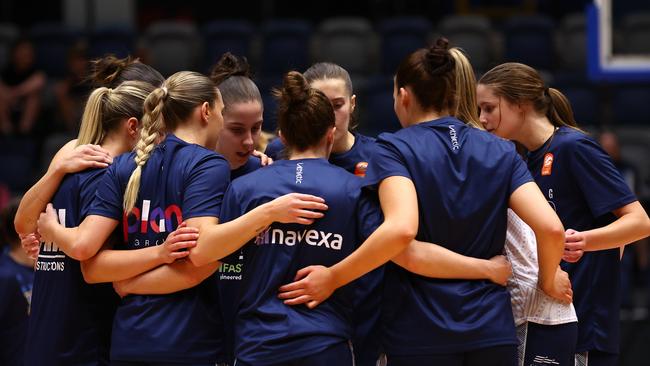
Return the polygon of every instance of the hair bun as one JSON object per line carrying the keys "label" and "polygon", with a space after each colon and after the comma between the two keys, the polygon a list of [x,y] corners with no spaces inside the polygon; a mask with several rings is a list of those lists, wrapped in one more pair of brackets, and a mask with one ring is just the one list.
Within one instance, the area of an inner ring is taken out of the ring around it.
{"label": "hair bun", "polygon": [[446,72],[452,69],[454,65],[454,61],[449,51],[449,41],[443,37],[439,37],[435,42],[435,43],[427,47],[426,58],[426,63],[432,75],[441,72]]}
{"label": "hair bun", "polygon": [[290,71],[284,76],[282,90],[282,98],[290,103],[301,102],[307,100],[309,96],[310,92],[310,86],[309,84],[302,74],[296,71]]}
{"label": "hair bun", "polygon": [[251,78],[251,70],[246,58],[236,56],[229,52],[225,52],[211,70],[210,78],[214,83],[218,85],[230,77],[235,76],[239,76]]}
{"label": "hair bun", "polygon": [[88,78],[96,87],[108,87],[112,85],[114,81],[126,67],[134,63],[138,62],[138,59],[130,56],[120,59],[113,55],[109,55],[102,58],[91,61],[91,71]]}

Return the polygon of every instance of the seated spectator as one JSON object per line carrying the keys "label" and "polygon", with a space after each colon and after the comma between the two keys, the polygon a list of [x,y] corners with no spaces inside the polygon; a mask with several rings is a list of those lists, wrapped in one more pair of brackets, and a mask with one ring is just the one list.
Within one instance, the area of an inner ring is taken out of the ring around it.
{"label": "seated spectator", "polygon": [[91,86],[87,78],[89,70],[89,62],[86,45],[82,43],[78,43],[69,50],[68,57],[68,69],[66,77],[55,85],[55,92],[60,120],[63,122],[65,131],[76,134],[78,130],[78,126],[84,109],[85,102],[91,90]]}
{"label": "seated spectator", "polygon": [[9,135],[30,135],[33,131],[35,122],[38,117],[41,106],[41,94],[46,82],[46,75],[35,68],[35,58],[33,46],[29,40],[21,38],[12,46],[10,62],[0,74],[0,134]]}

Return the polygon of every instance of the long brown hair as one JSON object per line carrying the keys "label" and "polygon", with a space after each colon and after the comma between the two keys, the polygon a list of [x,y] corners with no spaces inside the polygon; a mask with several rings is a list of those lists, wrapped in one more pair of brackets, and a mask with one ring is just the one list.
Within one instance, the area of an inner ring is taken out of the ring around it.
{"label": "long brown hair", "polygon": [[482,76],[478,83],[491,87],[496,95],[504,98],[509,102],[515,104],[526,102],[531,103],[535,111],[546,116],[555,127],[567,126],[578,129],[570,103],[566,97],[557,89],[547,87],[540,75],[534,68],[520,63],[504,63],[493,68]]}

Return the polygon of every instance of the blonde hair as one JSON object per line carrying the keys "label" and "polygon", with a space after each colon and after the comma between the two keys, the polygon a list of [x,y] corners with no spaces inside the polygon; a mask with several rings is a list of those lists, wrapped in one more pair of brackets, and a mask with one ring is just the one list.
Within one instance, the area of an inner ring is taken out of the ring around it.
{"label": "blonde hair", "polygon": [[140,136],[135,148],[135,159],[136,167],[129,179],[124,196],[123,204],[125,212],[130,212],[135,205],[139,190],[142,170],[156,145],[160,141],[167,131],[171,131],[186,122],[196,107],[206,102],[212,107],[219,96],[217,89],[212,81],[207,77],[199,73],[183,71],[174,74],[164,81],[161,87],[154,90],[146,99],[144,103],[144,111]]}
{"label": "blonde hair", "polygon": [[462,49],[457,47],[452,47],[449,52],[455,61],[455,70],[456,98],[454,107],[452,111],[452,115],[471,126],[476,128],[483,129],[483,127],[479,121],[478,108],[476,92],[476,79],[474,71],[467,57]]}
{"label": "blonde hair", "polygon": [[123,119],[134,117],[140,121],[143,113],[143,104],[148,95],[155,89],[151,84],[139,81],[129,81],[123,83],[114,89],[103,87],[95,89],[91,94],[86,103],[81,122],[80,129],[78,136],[77,145],[90,144],[101,144],[108,133],[117,128]]}

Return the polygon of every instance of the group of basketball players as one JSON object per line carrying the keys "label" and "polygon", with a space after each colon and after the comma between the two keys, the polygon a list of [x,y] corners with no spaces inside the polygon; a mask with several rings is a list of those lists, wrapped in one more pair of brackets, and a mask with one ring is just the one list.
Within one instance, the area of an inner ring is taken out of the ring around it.
{"label": "group of basketball players", "polygon": [[624,246],[650,234],[650,220],[602,148],[578,128],[566,98],[557,90],[546,86],[536,70],[519,63],[504,63],[485,73],[477,83],[467,56],[442,38],[410,54],[400,64],[394,76],[394,109],[403,129],[380,135],[376,140],[353,131],[356,98],[347,70],[332,63],[316,63],[303,73],[288,71],[277,90],[279,136],[262,155],[254,150],[262,129],[263,100],[244,59],[226,53],[214,67],[210,77],[184,70],[164,79],[156,70],[136,60],[107,57],[94,63],[93,79],[98,84],[86,103],[78,139],[64,146],[53,159],[48,172],[25,194],[15,219],[25,250],[38,256],[25,358],[25,365],[378,365],[616,365],[618,352],[619,258]]}

